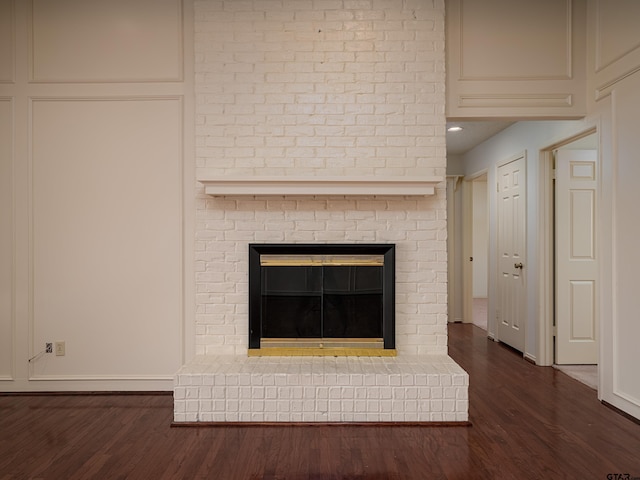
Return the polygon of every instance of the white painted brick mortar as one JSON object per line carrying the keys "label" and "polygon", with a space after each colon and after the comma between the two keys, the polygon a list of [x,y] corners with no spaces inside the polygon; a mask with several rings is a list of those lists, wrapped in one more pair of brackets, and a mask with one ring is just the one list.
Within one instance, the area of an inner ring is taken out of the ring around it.
{"label": "white painted brick mortar", "polygon": [[[444,59],[444,2],[416,0],[204,0],[195,2],[195,23],[197,167],[211,173],[238,175],[416,176],[445,174]],[[257,197],[207,198],[198,186],[196,263],[197,281],[196,354],[247,354],[247,251],[249,243],[288,242],[352,243],[357,242],[392,242],[397,244],[397,347],[400,354],[445,354],[446,348],[446,205],[444,188],[438,188],[433,198]]]}

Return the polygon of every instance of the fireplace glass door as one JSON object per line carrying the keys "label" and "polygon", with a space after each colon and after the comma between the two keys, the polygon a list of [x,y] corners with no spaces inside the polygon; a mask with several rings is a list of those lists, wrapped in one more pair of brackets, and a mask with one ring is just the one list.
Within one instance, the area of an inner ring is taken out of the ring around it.
{"label": "fireplace glass door", "polygon": [[251,244],[250,249],[250,349],[262,349],[271,347],[290,348],[333,348],[394,349],[394,245],[263,245]]}
{"label": "fireplace glass door", "polygon": [[262,339],[316,338],[321,339],[382,339],[382,266],[343,265],[311,266],[265,266],[261,269],[262,281]]}

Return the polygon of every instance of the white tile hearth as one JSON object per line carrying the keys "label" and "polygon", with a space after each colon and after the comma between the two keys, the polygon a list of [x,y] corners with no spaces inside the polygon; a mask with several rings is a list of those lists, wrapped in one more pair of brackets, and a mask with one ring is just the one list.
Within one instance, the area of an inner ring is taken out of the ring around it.
{"label": "white tile hearth", "polygon": [[391,357],[246,357],[228,355],[224,356],[197,356],[176,374],[174,390],[174,422],[414,422],[466,422],[468,418],[468,374],[447,355],[434,355]]}

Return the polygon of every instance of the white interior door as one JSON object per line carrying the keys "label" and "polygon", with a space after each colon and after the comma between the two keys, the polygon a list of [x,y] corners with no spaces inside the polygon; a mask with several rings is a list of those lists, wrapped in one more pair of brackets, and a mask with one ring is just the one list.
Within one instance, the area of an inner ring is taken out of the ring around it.
{"label": "white interior door", "polygon": [[556,310],[555,314],[556,326],[555,359],[556,364],[596,364],[598,360],[597,327],[597,292],[599,286],[597,282],[598,267],[596,255],[597,160],[597,150],[558,150],[556,157],[556,235]]}
{"label": "white interior door", "polygon": [[525,278],[523,271],[526,267],[525,257],[526,239],[526,159],[522,156],[498,168],[498,234],[499,268],[497,300],[498,339],[518,350],[524,351],[525,343],[525,309],[526,301]]}

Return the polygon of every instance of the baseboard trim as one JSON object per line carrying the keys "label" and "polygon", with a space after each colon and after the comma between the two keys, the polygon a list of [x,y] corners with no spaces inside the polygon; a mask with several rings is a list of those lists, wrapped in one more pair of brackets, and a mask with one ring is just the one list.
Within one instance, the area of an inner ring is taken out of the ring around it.
{"label": "baseboard trim", "polygon": [[608,408],[631,421],[636,424],[640,425],[640,419],[639,419],[635,417],[615,406],[604,400],[601,400],[601,403]]}
{"label": "baseboard trim", "polygon": [[40,391],[0,392],[0,396],[82,396],[151,396],[173,396],[173,390],[167,391]]}
{"label": "baseboard trim", "polygon": [[449,422],[415,422],[410,422],[171,422],[171,428],[208,428],[241,427],[342,427],[435,427],[472,427],[471,421]]}

